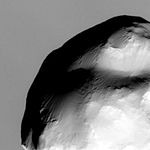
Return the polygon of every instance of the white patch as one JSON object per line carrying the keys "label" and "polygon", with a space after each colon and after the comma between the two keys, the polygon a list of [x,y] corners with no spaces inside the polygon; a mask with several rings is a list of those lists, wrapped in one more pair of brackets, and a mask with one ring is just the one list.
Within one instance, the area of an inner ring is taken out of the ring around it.
{"label": "white patch", "polygon": [[150,148],[150,122],[148,113],[150,113],[150,109],[148,109],[147,104],[150,104],[150,95],[148,91],[139,102],[138,98],[141,97],[136,93],[132,93],[126,97],[124,97],[121,99],[116,100],[116,102],[112,104],[107,103],[107,105],[103,106],[100,110],[97,116],[91,121],[90,122],[91,131],[88,138],[89,142],[87,147],[83,150],[100,150],[98,149],[107,150],[149,150]]}
{"label": "white patch", "polygon": [[118,48],[108,47],[103,49],[103,53],[104,54],[100,55],[98,62],[97,61],[98,66],[104,69],[108,69],[108,70],[121,72],[128,73],[132,75],[137,75],[139,72],[147,70],[150,65],[150,42],[147,38],[143,39],[142,40],[134,36],[133,36],[123,48]]}
{"label": "white patch", "polygon": [[[84,115],[88,118],[84,124],[89,125],[87,137],[83,137],[86,139],[86,143],[85,147],[81,148],[77,148],[76,145],[71,145],[66,148],[56,143],[53,147],[42,149],[45,150],[150,150],[150,95],[150,91],[146,91],[144,95],[136,91],[136,92],[130,94],[124,97],[120,98],[120,96],[117,97],[116,93],[104,99],[103,100],[104,102],[107,98],[106,103],[100,103],[96,100],[91,102],[92,103],[87,104],[87,108]],[[63,134],[68,132],[67,126],[62,130]],[[72,125],[70,124],[68,119],[68,126]]]}
{"label": "white patch", "polygon": [[27,148],[23,145],[21,145],[24,150],[29,150],[31,149]]}

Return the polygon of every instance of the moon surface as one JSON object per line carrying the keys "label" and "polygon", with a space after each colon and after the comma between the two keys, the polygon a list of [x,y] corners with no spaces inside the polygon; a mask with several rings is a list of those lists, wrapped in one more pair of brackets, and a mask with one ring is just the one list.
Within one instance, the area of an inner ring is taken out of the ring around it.
{"label": "moon surface", "polygon": [[102,23],[82,32],[66,42],[63,46],[49,54],[42,64],[40,69],[28,92],[25,112],[22,122],[21,137],[23,147],[28,150],[150,150],[150,37],[150,23],[143,18],[135,16],[128,16],[124,15],[111,18]]}

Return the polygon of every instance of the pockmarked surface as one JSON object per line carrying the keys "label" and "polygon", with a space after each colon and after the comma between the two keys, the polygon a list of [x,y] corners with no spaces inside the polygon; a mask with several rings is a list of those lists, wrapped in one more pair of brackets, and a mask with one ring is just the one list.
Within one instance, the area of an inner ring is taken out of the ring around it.
{"label": "pockmarked surface", "polygon": [[118,16],[110,19],[102,23],[82,32],[66,42],[63,46],[49,54],[43,63],[39,71],[28,92],[26,104],[26,108],[22,122],[21,133],[22,144],[25,149],[30,150],[150,150],[150,23],[143,18],[135,16]]}

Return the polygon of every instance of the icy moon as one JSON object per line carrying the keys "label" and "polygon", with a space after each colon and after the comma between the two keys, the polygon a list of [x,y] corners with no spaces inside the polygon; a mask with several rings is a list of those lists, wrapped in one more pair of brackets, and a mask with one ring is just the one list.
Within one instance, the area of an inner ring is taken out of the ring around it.
{"label": "icy moon", "polygon": [[150,150],[150,23],[146,20],[140,17],[132,16],[120,16],[109,19],[102,23],[82,32],[71,39],[58,49],[53,51],[44,61],[28,93],[27,98],[26,108],[22,122],[22,127],[21,134],[23,148],[29,150]]}

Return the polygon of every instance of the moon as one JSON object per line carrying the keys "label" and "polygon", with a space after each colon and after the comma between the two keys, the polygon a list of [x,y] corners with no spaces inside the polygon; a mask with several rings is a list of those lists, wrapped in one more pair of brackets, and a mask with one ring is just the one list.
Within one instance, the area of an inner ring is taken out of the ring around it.
{"label": "moon", "polygon": [[26,102],[26,106],[21,126],[21,143],[25,150],[97,150],[101,149],[106,150],[150,150],[150,144],[150,88],[150,22],[143,18],[138,16],[131,16],[123,15],[111,18],[78,34],[70,39],[59,48],[53,51],[46,57],[41,66],[27,94]]}

